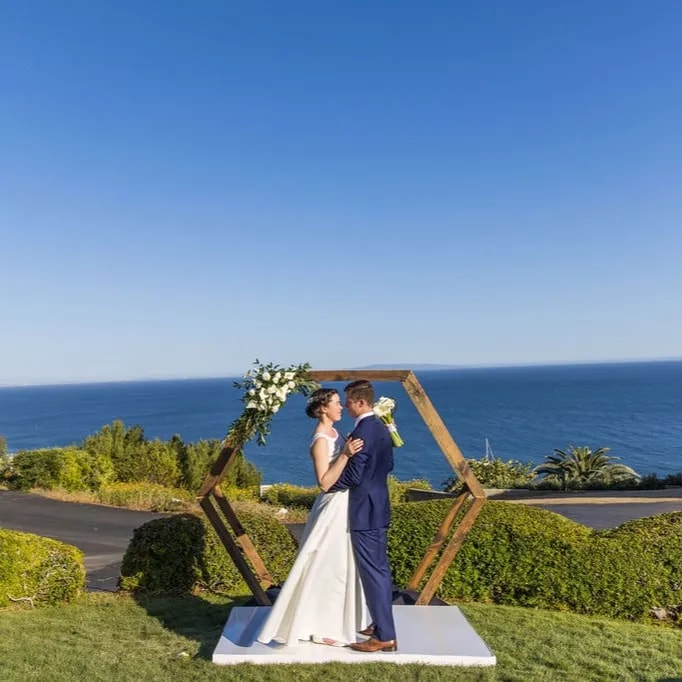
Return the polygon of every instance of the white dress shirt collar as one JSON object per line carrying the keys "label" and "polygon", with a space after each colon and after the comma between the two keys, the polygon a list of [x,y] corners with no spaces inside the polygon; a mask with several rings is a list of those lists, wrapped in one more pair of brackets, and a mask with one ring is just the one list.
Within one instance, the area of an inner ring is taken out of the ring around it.
{"label": "white dress shirt collar", "polygon": [[358,427],[359,422],[365,418],[374,414],[373,411],[369,411],[359,415],[355,420],[354,424],[354,428]]}

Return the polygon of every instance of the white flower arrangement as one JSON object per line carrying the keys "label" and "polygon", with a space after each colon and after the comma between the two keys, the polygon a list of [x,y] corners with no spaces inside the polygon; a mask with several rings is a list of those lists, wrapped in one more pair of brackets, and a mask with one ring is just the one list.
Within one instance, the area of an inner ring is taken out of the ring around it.
{"label": "white flower arrangement", "polygon": [[399,434],[393,419],[393,413],[396,406],[395,399],[382,396],[373,404],[373,413],[386,425],[391,437],[394,447],[401,447],[405,444]]}
{"label": "white flower arrangement", "polygon": [[241,399],[245,406],[244,411],[231,425],[226,438],[232,440],[240,447],[256,434],[259,445],[264,445],[268,434],[270,421],[283,405],[291,393],[299,393],[307,395],[319,386],[309,375],[310,365],[306,363],[283,368],[273,363],[264,364],[256,360],[253,368],[245,373],[242,381],[234,381],[234,387],[244,391]]}

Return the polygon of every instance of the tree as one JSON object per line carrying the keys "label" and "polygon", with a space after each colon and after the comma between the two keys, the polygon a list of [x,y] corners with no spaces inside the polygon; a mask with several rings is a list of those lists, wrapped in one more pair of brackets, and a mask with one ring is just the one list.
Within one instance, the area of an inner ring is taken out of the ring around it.
{"label": "tree", "polygon": [[14,473],[12,469],[11,460],[9,456],[6,440],[3,436],[0,435],[0,483],[5,482],[9,482],[9,479],[12,478]]}
{"label": "tree", "polygon": [[[187,444],[184,448],[183,455],[180,460],[182,472],[183,484],[190,492],[198,491],[213,463],[218,457],[222,449],[222,443],[214,439]],[[223,480],[223,485],[247,488],[259,486],[262,480],[262,472],[251,462],[244,457],[241,451],[236,454],[232,465]]]}
{"label": "tree", "polygon": [[135,471],[138,466],[137,462],[143,455],[146,443],[143,428],[137,424],[127,430],[122,420],[114,420],[111,425],[105,425],[96,433],[86,437],[81,447],[92,455],[98,462],[99,468],[104,472],[108,472],[113,469],[113,476],[109,473],[104,476],[102,482],[115,478],[121,481],[135,480],[131,476],[131,471]]}
{"label": "tree", "polygon": [[577,447],[570,445],[567,452],[559,449],[554,449],[553,454],[546,457],[544,463],[535,469],[535,475],[544,476],[546,481],[555,481],[560,483],[562,489],[578,488],[601,484],[607,486],[620,483],[635,482],[640,479],[639,474],[631,468],[623,464],[616,462],[620,458],[607,455],[609,448],[603,447],[593,450],[586,446]]}
{"label": "tree", "polygon": [[171,443],[157,440],[144,442],[139,448],[135,457],[130,457],[125,460],[126,467],[117,473],[120,481],[129,482],[147,482],[159,484],[168,487],[175,487],[180,483],[181,473],[175,449]]}

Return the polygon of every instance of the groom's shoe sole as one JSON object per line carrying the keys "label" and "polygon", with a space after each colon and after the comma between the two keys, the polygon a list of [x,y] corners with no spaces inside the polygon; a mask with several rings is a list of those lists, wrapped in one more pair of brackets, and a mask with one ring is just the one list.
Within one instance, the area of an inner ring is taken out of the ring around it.
{"label": "groom's shoe sole", "polygon": [[363,642],[349,644],[349,646],[352,650],[371,653],[374,652],[393,652],[397,651],[397,640],[380,641],[376,639],[370,639]]}

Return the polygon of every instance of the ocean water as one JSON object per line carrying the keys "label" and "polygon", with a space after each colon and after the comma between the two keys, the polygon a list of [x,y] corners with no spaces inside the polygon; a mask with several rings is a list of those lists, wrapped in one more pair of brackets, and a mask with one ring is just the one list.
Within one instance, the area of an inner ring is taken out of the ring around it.
{"label": "ocean water", "polygon": [[[483,457],[486,437],[496,457],[538,464],[556,448],[565,449],[569,444],[611,448],[609,453],[641,473],[667,474],[682,471],[682,361],[651,362],[417,371],[416,375],[465,457]],[[6,437],[10,451],[73,444],[118,418],[128,426],[141,424],[148,438],[168,439],[177,432],[186,442],[224,437],[230,422],[240,414],[242,405],[231,378],[153,381],[48,386],[0,387],[0,434]],[[315,482],[307,447],[314,423],[303,414],[304,398],[294,395],[275,417],[266,447],[248,443],[245,455],[263,470],[265,483],[284,481],[308,486]],[[449,465],[399,382],[376,383],[377,395],[393,396],[399,405],[394,416],[406,445],[396,451],[396,475],[401,479],[426,478],[437,488],[452,473]],[[351,420],[345,416],[339,428],[345,434],[352,426]]]}

